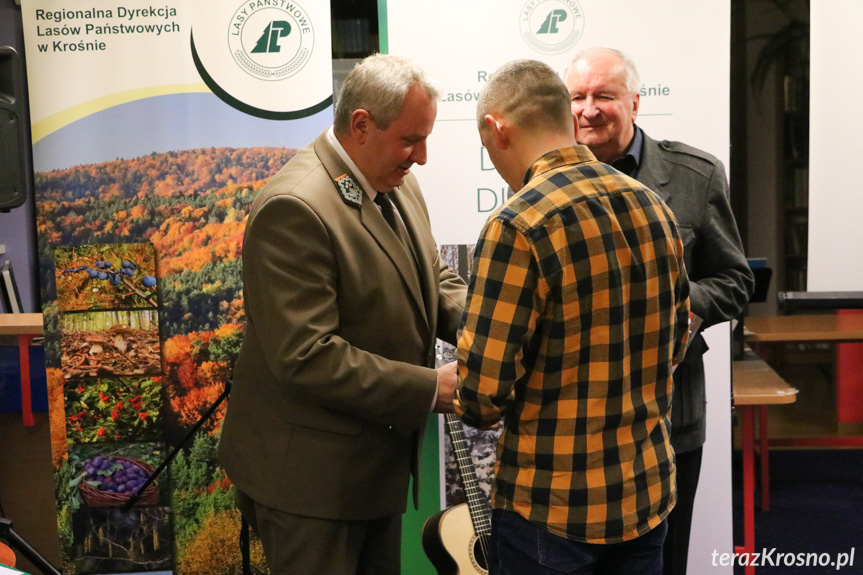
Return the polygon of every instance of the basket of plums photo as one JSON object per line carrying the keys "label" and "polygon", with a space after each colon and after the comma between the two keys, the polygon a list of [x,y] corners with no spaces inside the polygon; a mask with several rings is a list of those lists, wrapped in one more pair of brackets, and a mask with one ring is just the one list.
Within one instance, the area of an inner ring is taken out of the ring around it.
{"label": "basket of plums photo", "polygon": [[[89,507],[113,507],[122,506],[146,481],[150,474],[154,472],[154,467],[144,462],[120,456],[97,456],[84,461],[84,476],[80,484],[80,490],[85,503]],[[140,496],[134,505],[149,506],[157,504],[159,499],[158,488],[155,483],[151,483]]]}

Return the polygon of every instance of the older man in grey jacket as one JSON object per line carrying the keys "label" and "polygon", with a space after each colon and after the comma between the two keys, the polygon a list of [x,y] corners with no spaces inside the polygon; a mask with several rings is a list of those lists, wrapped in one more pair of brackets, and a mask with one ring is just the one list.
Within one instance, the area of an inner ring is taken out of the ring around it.
{"label": "older man in grey jacket", "polygon": [[[578,122],[578,142],[588,146],[598,159],[639,180],[665,200],[677,219],[684,245],[684,259],[691,286],[690,297],[691,310],[703,320],[702,329],[738,317],[754,289],[754,278],[746,260],[730,204],[725,170],[721,162],[710,154],[679,142],[653,140],[635,124],[639,106],[639,77],[634,65],[626,56],[616,50],[597,48],[578,54],[565,79],[571,96],[572,112]],[[705,378],[702,357],[708,347],[700,334],[691,343],[684,361],[675,372],[672,408],[672,444],[676,454],[678,501],[669,518],[669,530],[665,545],[664,574],[685,575],[693,507],[699,476],[706,426]]]}

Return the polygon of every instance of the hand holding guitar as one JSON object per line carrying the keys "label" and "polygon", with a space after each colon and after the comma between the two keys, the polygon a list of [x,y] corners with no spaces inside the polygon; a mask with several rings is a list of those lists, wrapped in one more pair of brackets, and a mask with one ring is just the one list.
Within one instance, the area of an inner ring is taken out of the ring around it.
{"label": "hand holding guitar", "polygon": [[437,368],[437,399],[433,410],[438,413],[453,413],[453,395],[457,379],[456,361],[453,361]]}

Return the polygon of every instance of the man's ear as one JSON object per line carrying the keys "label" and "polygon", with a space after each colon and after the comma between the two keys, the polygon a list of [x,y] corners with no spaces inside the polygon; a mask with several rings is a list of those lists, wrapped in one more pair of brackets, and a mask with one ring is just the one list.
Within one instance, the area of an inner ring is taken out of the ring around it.
{"label": "man's ear", "polygon": [[635,123],[637,116],[638,112],[640,103],[640,93],[635,93],[633,100],[633,106],[632,119]]}
{"label": "man's ear", "polygon": [[489,128],[492,137],[497,147],[501,149],[507,149],[510,144],[510,131],[509,126],[505,119],[497,117],[491,114],[486,114],[484,120]]}
{"label": "man's ear", "polygon": [[350,129],[351,138],[363,145],[367,136],[368,131],[372,126],[373,121],[369,113],[363,109],[357,109],[351,114]]}

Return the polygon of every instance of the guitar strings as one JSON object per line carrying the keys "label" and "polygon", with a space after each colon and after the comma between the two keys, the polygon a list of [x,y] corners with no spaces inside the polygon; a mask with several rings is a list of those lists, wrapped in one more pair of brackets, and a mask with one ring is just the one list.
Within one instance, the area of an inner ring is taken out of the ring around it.
{"label": "guitar strings", "polygon": [[[445,419],[447,429],[457,461],[470,461],[470,466],[465,465],[466,469],[461,470],[462,481],[468,500],[468,506],[481,552],[485,568],[488,569],[489,563],[489,541],[490,519],[487,508],[487,502],[484,494],[479,487],[473,467],[473,462],[462,427],[461,422],[455,414],[446,414]],[[476,533],[478,524],[482,529],[482,533]]]}

